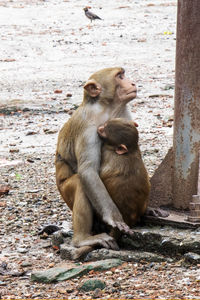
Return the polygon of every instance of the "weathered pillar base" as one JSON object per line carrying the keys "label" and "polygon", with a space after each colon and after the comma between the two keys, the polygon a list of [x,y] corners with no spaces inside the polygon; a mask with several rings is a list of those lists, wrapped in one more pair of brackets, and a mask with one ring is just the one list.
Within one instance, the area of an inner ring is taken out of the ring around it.
{"label": "weathered pillar base", "polygon": [[[150,181],[151,181],[151,188],[149,204],[150,207],[157,207],[155,208],[164,207],[171,208],[174,214],[173,208],[175,208],[173,204],[174,203],[173,184],[173,177],[174,167],[173,169],[174,155],[173,148],[170,148],[167,154],[160,165],[156,170]],[[189,216],[186,216],[185,221],[192,223],[200,223],[200,159],[199,161],[199,168],[197,194],[192,196],[192,200],[189,204]]]}
{"label": "weathered pillar base", "polygon": [[151,181],[151,188],[149,204],[150,207],[162,207],[160,206],[171,207],[172,205],[173,195],[172,190],[173,168],[173,150],[174,149],[170,148],[167,154],[162,162],[156,170],[150,181]]}
{"label": "weathered pillar base", "polygon": [[198,178],[197,195],[193,195],[192,198],[192,203],[191,201],[189,205],[190,209],[190,216],[188,216],[188,221],[195,222],[196,222],[200,223],[200,150],[199,153],[199,165]]}
{"label": "weathered pillar base", "polygon": [[193,222],[199,222],[200,224],[200,195],[193,195],[192,198],[192,202],[190,202],[190,214],[187,219],[188,221]]}

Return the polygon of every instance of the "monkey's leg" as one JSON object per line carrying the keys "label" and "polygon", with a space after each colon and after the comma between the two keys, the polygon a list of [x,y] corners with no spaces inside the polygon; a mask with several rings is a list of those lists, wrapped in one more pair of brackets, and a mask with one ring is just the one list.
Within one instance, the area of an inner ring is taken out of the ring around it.
{"label": "monkey's leg", "polygon": [[[78,176],[78,174],[73,174],[73,172],[69,165],[65,162],[60,159],[56,159],[56,181],[58,189],[61,195],[65,202],[71,210],[74,211],[73,206],[74,206],[76,190],[77,189],[80,182]],[[92,246],[86,246],[78,248],[77,248],[73,254],[73,259],[79,259],[94,249],[94,247]],[[79,230],[79,226],[76,226],[77,223],[79,223],[78,218],[76,222],[75,220],[75,232],[74,238],[77,243],[79,239],[84,238],[84,234]],[[86,234],[86,236],[91,235],[90,231],[91,233],[90,225],[92,216],[90,216],[90,218],[85,220],[89,220],[89,226],[83,228]],[[80,201],[81,202],[84,206],[84,201]],[[77,214],[73,212],[73,216],[75,214]],[[79,191],[77,190],[77,194]]]}
{"label": "monkey's leg", "polygon": [[73,231],[74,229],[73,244],[74,246],[79,248],[73,257],[76,259],[93,250],[97,246],[99,246],[107,248],[118,249],[118,246],[115,241],[112,237],[105,233],[100,234],[92,236],[93,218],[93,209],[90,203],[83,190],[81,181],[78,174],[73,174],[71,168],[65,163],[60,162],[56,164],[56,173],[57,185],[60,192],[64,200],[69,207],[73,212]]}
{"label": "monkey's leg", "polygon": [[67,163],[60,159],[56,159],[56,164],[55,162],[56,170],[56,183],[59,191],[62,197],[68,206],[72,211],[73,208],[74,198],[75,194],[76,186],[77,179],[76,181],[77,174],[74,174],[71,168]]}
{"label": "monkey's leg", "polygon": [[[95,248],[96,246],[100,246],[105,248],[118,249],[118,246],[114,239],[106,233],[97,234],[92,236],[93,218],[93,209],[90,203],[83,190],[81,182],[77,174],[77,185],[75,193],[75,197],[73,209],[73,228],[74,230],[73,245],[80,248],[77,252],[81,254],[83,249],[83,252],[89,252]],[[91,247],[92,248],[87,248],[87,246]]]}
{"label": "monkey's leg", "polygon": [[78,175],[76,175],[76,182],[73,183],[76,185],[74,192],[75,191],[74,195],[73,216],[73,224],[74,236],[73,241],[74,245],[79,247],[79,245],[80,241],[84,240],[90,236],[91,236],[92,232],[93,220],[93,210],[82,188],[82,183],[81,183]]}

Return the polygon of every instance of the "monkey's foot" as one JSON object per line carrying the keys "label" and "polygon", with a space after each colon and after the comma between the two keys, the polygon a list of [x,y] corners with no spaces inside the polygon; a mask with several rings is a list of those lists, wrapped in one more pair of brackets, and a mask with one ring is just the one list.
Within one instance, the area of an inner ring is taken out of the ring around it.
{"label": "monkey's foot", "polygon": [[87,257],[88,254],[93,250],[94,250],[94,248],[90,246],[82,246],[84,247],[76,248],[75,249],[72,254],[72,259],[75,260],[81,260]]}
{"label": "monkey's foot", "polygon": [[114,238],[109,235],[106,233],[103,233],[91,236],[90,236],[80,241],[78,241],[74,240],[73,243],[75,247],[91,246],[92,247],[98,246],[109,249],[118,250],[119,248]]}

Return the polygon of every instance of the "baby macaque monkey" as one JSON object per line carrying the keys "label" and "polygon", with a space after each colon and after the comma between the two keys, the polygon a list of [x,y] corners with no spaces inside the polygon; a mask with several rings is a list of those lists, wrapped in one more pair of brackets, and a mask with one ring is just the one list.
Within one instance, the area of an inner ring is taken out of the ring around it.
{"label": "baby macaque monkey", "polygon": [[140,150],[138,144],[138,131],[136,128],[137,124],[132,121],[129,121],[119,118],[108,120],[105,124],[98,127],[98,133],[104,142],[102,148],[102,158],[101,163],[100,176],[106,188],[122,215],[123,219],[128,226],[133,226],[145,212],[147,208],[149,192],[150,192],[150,184],[148,175],[142,159]]}

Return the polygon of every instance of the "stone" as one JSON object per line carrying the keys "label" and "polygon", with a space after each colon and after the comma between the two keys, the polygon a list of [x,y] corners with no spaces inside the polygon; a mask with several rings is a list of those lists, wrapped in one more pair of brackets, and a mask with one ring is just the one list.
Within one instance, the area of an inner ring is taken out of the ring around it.
{"label": "stone", "polygon": [[108,260],[103,260],[82,265],[78,267],[71,268],[63,267],[57,267],[42,271],[34,271],[31,275],[31,280],[33,281],[45,283],[57,282],[67,280],[78,277],[80,277],[86,274],[92,270],[97,271],[102,271],[107,270],[111,268],[119,266],[122,262],[121,260],[117,259],[106,259]]}
{"label": "stone", "polygon": [[[121,251],[108,250],[103,248],[95,250],[87,254],[83,261],[90,261],[106,259],[117,258],[123,260],[123,261],[138,262],[142,260],[149,262],[171,261],[176,260],[178,254],[183,255],[189,252],[195,253],[200,255],[200,231],[198,227],[184,228],[178,228],[171,226],[163,226],[159,224],[154,226],[136,226],[134,229],[134,234],[132,237],[123,235],[118,243]],[[57,245],[60,249],[60,254],[62,259],[73,260],[73,255],[76,248],[71,246],[72,232],[65,232],[62,230],[52,235],[52,244]]]}
{"label": "stone", "polygon": [[174,88],[174,84],[167,84],[161,89],[166,90],[173,90]]}
{"label": "stone", "polygon": [[195,253],[189,252],[190,253],[186,253],[184,256],[186,261],[190,263],[197,264],[199,264],[200,262],[200,255]]}
{"label": "stone", "polygon": [[99,288],[95,289],[95,290],[92,296],[93,299],[98,299],[102,297],[102,290]]}
{"label": "stone", "polygon": [[60,247],[60,253],[61,259],[68,260],[73,260],[73,256],[75,252],[76,248],[67,244],[61,244]]}
{"label": "stone", "polygon": [[28,252],[28,249],[20,247],[20,248],[17,249],[18,252],[23,254]]}
{"label": "stone", "polygon": [[93,291],[97,289],[101,289],[101,290],[105,288],[106,285],[105,282],[102,281],[97,279],[93,279],[85,281],[83,285],[80,288],[80,290],[87,291],[85,292],[89,291]]}
{"label": "stone", "polygon": [[113,275],[113,272],[112,271],[109,271],[105,272],[105,275]]}
{"label": "stone", "polygon": [[173,227],[167,227],[155,226],[150,228],[146,227],[138,227],[134,229],[135,233],[133,237],[129,237],[123,236],[122,238],[121,245],[127,249],[137,250],[141,250],[149,252],[156,252],[167,256],[175,258],[177,254],[183,254],[189,252],[200,254],[200,237],[197,231],[189,229],[185,229],[181,230]]}
{"label": "stone", "polygon": [[55,232],[54,232],[51,238],[52,244],[54,246],[56,246],[60,248],[61,245],[70,245],[71,243],[72,236],[72,232],[70,231],[68,231],[68,232],[63,229]]}
{"label": "stone", "polygon": [[[87,261],[89,261],[116,258],[114,259],[119,259],[123,261],[132,262],[138,262],[142,261],[151,262],[155,262],[172,261],[172,259],[167,258],[159,254],[149,252],[134,250],[135,251],[122,250],[118,251],[105,249],[99,249],[91,252],[87,257]],[[107,271],[106,274],[110,274],[111,271]]]}
{"label": "stone", "polygon": [[60,247],[60,245],[64,243],[64,238],[61,232],[62,231],[59,231],[54,233],[53,234],[51,238],[52,244],[54,246]]}
{"label": "stone", "polygon": [[21,267],[31,267],[32,266],[32,262],[25,261],[21,263]]}

